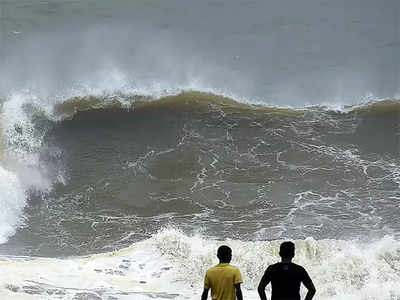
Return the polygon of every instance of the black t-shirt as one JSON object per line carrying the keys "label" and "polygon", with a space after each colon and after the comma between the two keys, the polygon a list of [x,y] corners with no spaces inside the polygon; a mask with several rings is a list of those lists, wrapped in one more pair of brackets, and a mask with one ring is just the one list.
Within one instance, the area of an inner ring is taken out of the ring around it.
{"label": "black t-shirt", "polygon": [[271,300],[300,300],[300,285],[303,281],[303,284],[308,285],[312,282],[307,272],[303,267],[293,263],[284,263],[280,262],[273,265],[270,265],[265,272],[263,279],[272,284],[272,293]]}

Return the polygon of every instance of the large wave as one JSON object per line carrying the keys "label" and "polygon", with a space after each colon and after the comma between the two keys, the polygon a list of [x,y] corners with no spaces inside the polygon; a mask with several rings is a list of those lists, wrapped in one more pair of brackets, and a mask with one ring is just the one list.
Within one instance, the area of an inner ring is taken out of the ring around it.
{"label": "large wave", "polygon": [[[23,209],[26,204],[26,200],[32,190],[48,192],[54,183],[66,183],[65,167],[62,163],[56,166],[50,166],[49,161],[62,161],[63,149],[59,149],[59,145],[49,146],[45,140],[57,124],[61,124],[64,120],[77,118],[83,120],[90,114],[96,118],[95,111],[108,115],[107,120],[120,117],[112,113],[119,111],[134,112],[133,117],[159,112],[165,116],[174,112],[187,112],[189,117],[195,119],[206,113],[214,113],[229,126],[229,116],[253,120],[249,123],[252,128],[259,126],[257,122],[275,122],[276,132],[270,131],[271,137],[281,135],[285,127],[294,135],[279,147],[283,148],[277,152],[276,163],[282,167],[308,174],[319,165],[305,166],[284,147],[296,147],[305,153],[332,156],[333,162],[341,160],[345,166],[357,164],[361,171],[360,176],[370,177],[373,182],[380,185],[388,181],[388,177],[381,177],[389,174],[395,182],[398,182],[396,158],[398,154],[398,130],[400,105],[398,101],[383,101],[368,103],[354,107],[343,107],[341,111],[333,110],[323,106],[297,108],[281,107],[270,107],[258,104],[253,104],[249,101],[234,100],[226,95],[208,92],[184,91],[178,90],[156,90],[153,94],[148,91],[142,93],[102,92],[86,95],[80,89],[67,97],[39,98],[28,91],[16,93],[3,100],[1,120],[2,138],[2,183],[12,196],[4,198],[3,202],[10,212],[2,215],[0,221],[2,230],[1,241],[6,241],[23,222]],[[385,162],[379,159],[374,162],[373,158],[357,153],[361,148],[384,155],[389,154],[394,157]],[[203,169],[196,177],[190,191],[201,191],[206,187],[205,174]],[[310,201],[307,207],[313,206],[312,197],[313,193],[299,193],[296,202],[301,210],[304,201]],[[239,180],[256,183],[261,179],[250,175]],[[167,169],[157,171],[161,177],[166,171],[171,177],[175,176],[167,163]],[[146,156],[142,163],[152,164],[157,155]],[[136,172],[137,162],[127,162],[126,168]],[[316,140],[321,139],[318,143],[308,144],[303,141],[304,137]],[[244,159],[242,154],[232,152],[230,159]],[[42,156],[44,152],[54,158],[43,160]],[[257,144],[252,151],[268,144]],[[345,147],[339,146],[344,142],[351,144]],[[262,155],[257,151],[247,155]],[[274,143],[283,143],[279,137]],[[322,192],[319,196],[324,201],[325,197]],[[318,139],[315,134],[325,134]],[[215,168],[215,160],[209,167]],[[353,150],[352,143],[356,143],[357,147]],[[306,155],[302,160],[309,160]],[[325,141],[326,137],[333,140]]]}

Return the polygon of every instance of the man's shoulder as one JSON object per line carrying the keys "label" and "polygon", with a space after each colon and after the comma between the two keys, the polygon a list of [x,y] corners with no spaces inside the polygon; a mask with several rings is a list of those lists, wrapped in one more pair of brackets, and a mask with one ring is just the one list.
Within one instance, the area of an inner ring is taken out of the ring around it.
{"label": "man's shoulder", "polygon": [[236,266],[232,265],[229,264],[227,267],[234,270],[238,270],[240,269]]}
{"label": "man's shoulder", "polygon": [[272,270],[278,268],[281,264],[281,262],[277,262],[277,263],[269,265],[267,268],[268,269]]}
{"label": "man's shoulder", "polygon": [[300,265],[293,263],[292,264],[294,268],[292,268],[293,272],[294,272],[300,276],[300,278],[305,278],[309,277],[308,273],[304,267]]}
{"label": "man's shoulder", "polygon": [[[281,269],[282,266],[285,265],[285,264],[281,262],[277,262],[277,263],[269,265],[267,269],[272,270]],[[289,265],[292,267],[290,268],[300,271],[305,271],[305,268],[303,266],[296,264],[292,262]]]}
{"label": "man's shoulder", "polygon": [[300,271],[305,271],[305,268],[303,266],[293,263],[292,264],[293,266]]}
{"label": "man's shoulder", "polygon": [[230,270],[235,271],[239,270],[239,268],[235,266],[229,264],[225,264],[221,265],[222,264],[219,264],[215,265],[208,269],[207,272],[211,272],[223,269],[227,269]]}
{"label": "man's shoulder", "polygon": [[206,270],[207,273],[211,272],[217,268],[218,266],[219,265],[215,265],[211,267]]}

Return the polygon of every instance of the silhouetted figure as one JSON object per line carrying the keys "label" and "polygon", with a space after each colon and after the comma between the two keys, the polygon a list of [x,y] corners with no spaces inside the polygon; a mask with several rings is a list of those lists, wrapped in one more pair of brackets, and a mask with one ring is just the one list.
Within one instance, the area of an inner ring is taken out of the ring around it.
{"label": "silhouetted figure", "polygon": [[300,300],[300,284],[303,283],[308,290],[305,300],[311,300],[315,294],[316,290],[312,281],[305,269],[301,266],[291,262],[295,254],[295,245],[291,242],[283,242],[280,246],[280,250],[281,262],[268,266],[258,286],[258,292],[261,300],[267,300],[265,292],[265,288],[271,281],[272,287],[272,291],[271,300]]}
{"label": "silhouetted figure", "polygon": [[217,252],[217,256],[219,260],[219,264],[207,270],[204,281],[204,289],[200,300],[206,300],[208,296],[208,292],[211,287],[211,296],[212,300],[235,300],[236,296],[238,300],[242,300],[243,298],[241,289],[239,285],[243,282],[242,277],[239,269],[229,264],[231,260],[232,256],[232,251],[230,247],[223,245],[218,248]]}

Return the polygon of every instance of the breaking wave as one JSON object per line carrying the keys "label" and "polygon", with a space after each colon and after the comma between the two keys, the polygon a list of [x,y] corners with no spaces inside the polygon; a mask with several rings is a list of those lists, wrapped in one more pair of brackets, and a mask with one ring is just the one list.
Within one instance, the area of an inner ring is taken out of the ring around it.
{"label": "breaking wave", "polygon": [[[322,107],[291,108],[273,107],[236,101],[228,97],[205,92],[188,91],[184,92],[168,92],[160,93],[155,97],[149,94],[143,95],[111,94],[80,96],[64,99],[57,98],[45,101],[26,92],[15,94],[3,100],[1,118],[1,145],[2,160],[1,164],[2,178],[1,183],[7,193],[3,193],[3,203],[11,213],[3,213],[0,218],[1,242],[6,241],[23,223],[23,209],[32,191],[49,192],[54,184],[65,184],[67,180],[64,163],[50,166],[49,161],[62,160],[63,150],[57,145],[49,146],[46,141],[56,127],[68,120],[99,117],[99,122],[106,122],[120,117],[120,112],[132,113],[133,118],[155,115],[165,118],[170,114],[185,113],[188,120],[198,120],[203,116],[221,120],[226,123],[233,123],[240,119],[250,119],[249,126],[255,128],[261,123],[270,122],[273,137],[283,133],[289,123],[292,133],[298,133],[290,141],[291,147],[296,144],[299,150],[333,155],[335,162],[340,158],[359,163],[365,174],[377,172],[373,177],[391,173],[394,181],[399,180],[395,175],[398,169],[399,122],[400,102],[392,100],[380,101],[354,107],[345,107],[340,111]],[[375,155],[375,162],[359,153],[361,148],[371,152],[385,155],[389,154],[392,158],[384,162]],[[300,139],[313,133],[318,134],[321,140],[332,139],[327,142],[311,144]],[[289,164],[282,159],[287,149],[277,152],[277,163],[292,169],[294,164]],[[342,147],[343,142],[355,144],[356,148]],[[192,190],[200,187],[200,181],[195,181]],[[43,161],[43,153],[51,157]],[[189,128],[188,123],[182,123],[183,128]],[[128,163],[126,168],[131,169],[134,164]],[[306,167],[302,172],[309,172]],[[261,144],[253,146],[258,148]]]}
{"label": "breaking wave", "polygon": [[[264,271],[269,264],[275,263],[278,259],[279,240],[249,242],[238,240],[213,240],[199,235],[189,236],[175,229],[165,229],[148,239],[134,244],[127,248],[112,252],[81,257],[58,259],[44,258],[2,257],[3,273],[8,275],[0,279],[3,288],[0,293],[4,297],[17,297],[33,299],[42,299],[48,297],[55,299],[105,299],[109,298],[128,299],[197,299],[202,291],[202,283],[205,270],[216,263],[216,250],[219,245],[226,244],[233,248],[233,264],[240,268],[244,281],[244,296],[249,299],[258,299],[256,288]],[[385,237],[373,243],[365,244],[355,241],[303,239],[295,240],[296,248],[295,262],[305,266],[317,288],[317,298],[324,300],[347,299],[352,300],[390,300],[399,298],[399,281],[400,243],[389,237]],[[18,275],[21,271],[25,274],[23,278]]]}

